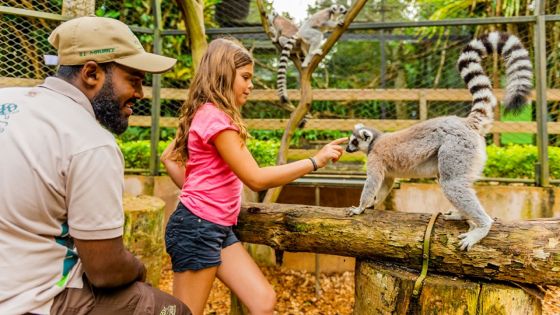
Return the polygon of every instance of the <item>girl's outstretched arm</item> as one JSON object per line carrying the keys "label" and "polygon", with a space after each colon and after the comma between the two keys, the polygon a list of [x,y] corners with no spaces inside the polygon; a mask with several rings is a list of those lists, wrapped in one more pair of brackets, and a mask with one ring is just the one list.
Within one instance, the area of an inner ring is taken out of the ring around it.
{"label": "girl's outstretched arm", "polygon": [[[260,168],[257,163],[236,131],[230,130],[225,130],[217,135],[214,142],[219,153],[224,160],[245,185],[254,191],[258,191],[278,186],[284,185],[314,170],[314,165],[310,159],[305,159],[282,165]],[[343,152],[343,148],[339,145],[345,142],[348,138],[340,138],[324,146],[313,158],[316,163],[318,168],[323,168],[331,159],[334,163],[339,159]]]}
{"label": "girl's outstretched arm", "polygon": [[170,159],[170,155],[175,145],[175,140],[173,140],[167,147],[161,155],[160,159],[166,169],[167,173],[178,188],[181,189],[184,183],[185,179],[185,166],[175,161]]}

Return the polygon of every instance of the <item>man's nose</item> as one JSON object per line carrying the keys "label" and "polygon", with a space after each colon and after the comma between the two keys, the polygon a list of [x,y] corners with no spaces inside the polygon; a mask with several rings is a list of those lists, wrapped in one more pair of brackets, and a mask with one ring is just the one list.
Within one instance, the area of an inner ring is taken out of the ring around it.
{"label": "man's nose", "polygon": [[144,95],[144,93],[142,85],[140,85],[139,88],[136,89],[134,95],[135,98],[139,99],[143,99]]}

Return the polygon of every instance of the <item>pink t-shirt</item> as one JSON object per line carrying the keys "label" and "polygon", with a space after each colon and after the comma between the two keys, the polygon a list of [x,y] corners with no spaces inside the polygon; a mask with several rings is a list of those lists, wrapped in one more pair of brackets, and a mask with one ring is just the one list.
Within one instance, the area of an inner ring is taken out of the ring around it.
{"label": "pink t-shirt", "polygon": [[224,130],[231,130],[238,131],[237,127],[233,125],[229,116],[210,103],[206,103],[198,109],[191,123],[188,140],[188,161],[186,167],[185,181],[179,198],[182,203],[197,216],[214,223],[227,226],[236,225],[241,202],[242,183],[226,162],[221,157],[214,144],[215,137]]}

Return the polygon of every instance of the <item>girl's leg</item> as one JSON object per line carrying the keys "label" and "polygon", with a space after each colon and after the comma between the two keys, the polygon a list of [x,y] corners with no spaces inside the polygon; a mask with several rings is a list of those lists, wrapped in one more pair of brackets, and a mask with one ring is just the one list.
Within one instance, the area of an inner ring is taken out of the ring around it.
{"label": "girl's leg", "polygon": [[214,280],[216,276],[217,267],[211,267],[195,271],[191,270],[180,272],[174,272],[173,281],[173,295],[179,299],[189,307],[193,315],[202,315]]}
{"label": "girl's leg", "polygon": [[[272,287],[256,264],[239,241],[222,249],[221,258],[222,262],[217,271],[217,276],[225,285],[231,289],[248,309],[252,315],[273,314],[274,309],[276,302],[276,295]],[[190,308],[191,306],[187,303]]]}

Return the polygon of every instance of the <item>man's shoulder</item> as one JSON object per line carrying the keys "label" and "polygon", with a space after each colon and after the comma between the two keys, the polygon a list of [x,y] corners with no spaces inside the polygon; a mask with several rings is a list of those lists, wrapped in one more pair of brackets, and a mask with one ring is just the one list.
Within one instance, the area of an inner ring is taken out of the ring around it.
{"label": "man's shoulder", "polygon": [[0,101],[2,101],[7,97],[22,97],[29,93],[31,91],[32,87],[2,87],[4,88],[0,88]]}

